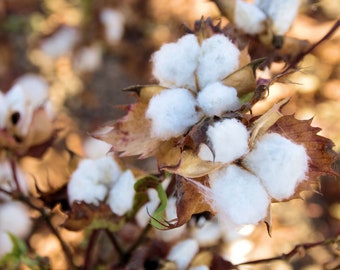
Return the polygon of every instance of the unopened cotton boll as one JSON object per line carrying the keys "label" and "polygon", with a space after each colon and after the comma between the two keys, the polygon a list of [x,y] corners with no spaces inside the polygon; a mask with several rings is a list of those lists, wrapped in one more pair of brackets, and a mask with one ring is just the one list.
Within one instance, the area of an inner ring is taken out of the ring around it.
{"label": "unopened cotton boll", "polygon": [[115,44],[122,39],[124,32],[125,17],[121,11],[109,8],[106,8],[101,11],[100,16],[100,20],[101,22],[104,26],[105,34],[105,40],[111,44]]}
{"label": "unopened cotton boll", "polygon": [[180,242],[173,246],[170,252],[167,257],[168,260],[175,262],[179,270],[183,270],[187,269],[191,262],[194,257],[199,250],[199,246],[197,241],[194,239],[187,239],[185,240]]}
{"label": "unopened cotton boll", "polygon": [[224,218],[236,225],[256,224],[267,216],[267,210],[270,202],[269,197],[266,192],[260,181],[257,177],[235,165],[231,165],[210,175],[210,179],[212,194],[219,217],[222,223]]}
{"label": "unopened cotton boll", "polygon": [[295,143],[276,133],[267,133],[258,140],[249,154],[245,158],[243,162],[244,166],[245,166],[259,177],[266,188],[270,196],[278,200],[286,199],[294,194],[297,184],[304,180],[308,169],[308,162],[309,158],[304,147]]}
{"label": "unopened cotton boll", "polygon": [[128,170],[123,173],[115,184],[111,189],[109,194],[108,203],[113,213],[117,214],[118,215],[123,215],[132,208],[133,204],[133,200],[135,193],[134,186],[135,180],[134,176],[130,170]]}
{"label": "unopened cotton boll", "polygon": [[197,100],[200,107],[204,112],[208,116],[220,116],[223,112],[236,110],[240,107],[240,103],[237,95],[237,91],[235,88],[226,86],[219,82],[215,82],[202,89],[198,94]]}
{"label": "unopened cotton boll", "polygon": [[146,112],[146,118],[151,119],[152,123],[151,130],[151,136],[159,139],[166,140],[180,135],[187,131],[189,127],[196,123],[199,119],[198,113],[196,111],[196,100],[189,90],[181,88],[164,90],[159,94],[155,96],[150,100],[148,108]]}
{"label": "unopened cotton boll", "polygon": [[236,0],[236,2],[234,14],[234,22],[237,27],[246,33],[251,34],[258,34],[264,31],[266,26],[266,15],[261,9],[254,5],[243,1],[244,0]]}
{"label": "unopened cotton boll", "polygon": [[162,46],[159,51],[155,52],[152,57],[153,67],[153,74],[159,81],[161,86],[170,87],[180,87],[187,88],[192,90],[196,89],[194,73],[197,67],[200,48],[196,36],[192,34],[188,34],[179,39],[176,43],[169,43]]}
{"label": "unopened cotton boll", "polygon": [[197,70],[197,74],[200,87],[202,89],[210,83],[218,81],[223,79],[237,69],[239,65],[239,58],[240,52],[237,47],[233,44],[231,40],[225,36],[221,34],[217,34],[203,41],[201,46],[201,50],[199,58],[199,64]]}
{"label": "unopened cotton boll", "polygon": [[255,5],[259,7],[271,20],[271,25],[273,33],[277,35],[283,35],[287,32],[294,20],[298,11],[300,4],[300,0],[284,0],[286,1],[278,0],[255,0]]}
{"label": "unopened cotton boll", "polygon": [[233,118],[234,119],[226,119],[222,121],[213,123],[215,124],[211,126],[210,125],[207,131],[208,138],[212,146],[213,150],[215,154],[215,161],[227,163],[231,162],[245,154],[248,150],[248,145],[249,133],[246,127],[242,123],[237,120]]}
{"label": "unopened cotton boll", "polygon": [[30,218],[28,209],[22,203],[13,201],[9,201],[0,205],[0,231],[12,233],[14,235],[20,238],[26,237],[30,233],[32,223]]}

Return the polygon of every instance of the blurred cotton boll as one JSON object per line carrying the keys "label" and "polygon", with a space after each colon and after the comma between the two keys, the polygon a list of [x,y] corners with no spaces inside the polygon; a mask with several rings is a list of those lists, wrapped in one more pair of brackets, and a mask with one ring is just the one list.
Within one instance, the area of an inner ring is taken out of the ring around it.
{"label": "blurred cotton boll", "polygon": [[27,236],[31,229],[31,221],[28,209],[22,203],[13,201],[9,201],[0,205],[0,231],[9,232],[15,235],[20,238],[23,238]]}
{"label": "blurred cotton boll", "polygon": [[56,31],[53,35],[49,37],[44,39],[41,43],[40,47],[43,52],[47,55],[52,58],[57,58],[66,55],[70,54],[78,41],[80,37],[80,35],[77,29],[75,28],[64,26]]}
{"label": "blurred cotton boll", "polygon": [[5,255],[8,253],[10,253],[12,251],[13,245],[11,240],[7,232],[1,231],[0,232],[0,259]]}
{"label": "blurred cotton boll", "polygon": [[308,169],[308,162],[309,158],[304,147],[295,143],[276,133],[268,133],[259,139],[252,150],[245,158],[243,164],[245,166],[259,177],[270,195],[274,198],[278,200],[286,199],[293,195],[297,184],[304,180]]}
{"label": "blurred cotton boll", "polygon": [[93,159],[102,157],[108,154],[112,146],[109,144],[101,140],[98,140],[94,138],[90,137],[89,137],[84,141],[83,146],[86,158],[87,157]]}
{"label": "blurred cotton boll", "polygon": [[0,94],[0,129],[2,129],[4,128],[6,124],[7,112],[7,104],[5,96],[1,91]]}
{"label": "blurred cotton boll", "polygon": [[122,39],[124,32],[125,17],[121,11],[109,8],[105,8],[101,11],[100,16],[100,20],[104,27],[104,33],[106,41],[110,44],[114,45]]}
{"label": "blurred cotton boll", "polygon": [[187,269],[190,264],[191,261],[199,250],[199,246],[197,241],[194,239],[187,239],[180,242],[179,242],[174,246],[172,248],[170,252],[167,257],[168,260],[175,262],[178,268],[178,270],[183,270]]}
{"label": "blurred cotton boll", "polygon": [[85,159],[80,162],[77,168],[72,175],[70,181],[68,185],[68,197],[71,204],[75,201],[83,201],[89,204],[97,205],[104,200],[108,193],[110,189],[117,180],[121,174],[121,170],[119,166],[111,156],[107,156],[96,159]]}
{"label": "blurred cotton boll", "polygon": [[85,47],[83,47],[76,52],[74,60],[74,69],[80,73],[88,73],[96,71],[100,66],[102,62],[102,49],[100,45],[98,44],[93,44],[93,45]]}
{"label": "blurred cotton boll", "polygon": [[152,58],[153,66],[153,74],[159,81],[161,86],[168,87],[181,87],[196,90],[196,87],[194,73],[197,67],[199,54],[200,54],[200,48],[196,35],[188,34],[179,39],[176,43],[169,43],[162,46],[159,51],[155,52]]}
{"label": "blurred cotton boll", "polygon": [[182,135],[191,126],[199,120],[199,116],[196,110],[196,100],[189,90],[181,88],[164,90],[159,94],[155,96],[151,99],[145,116],[152,121],[152,125],[151,134],[153,137],[165,140]]}

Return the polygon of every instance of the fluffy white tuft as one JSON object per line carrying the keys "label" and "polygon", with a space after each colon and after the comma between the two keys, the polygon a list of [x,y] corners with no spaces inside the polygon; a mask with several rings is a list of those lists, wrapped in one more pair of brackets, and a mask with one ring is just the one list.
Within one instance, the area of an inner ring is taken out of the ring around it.
{"label": "fluffy white tuft", "polygon": [[167,257],[167,259],[176,263],[179,270],[183,270],[187,269],[191,261],[199,250],[199,246],[197,241],[194,239],[188,239],[178,243],[174,246],[172,248],[170,252]]}
{"label": "fluffy white tuft", "polygon": [[9,201],[0,205],[0,231],[7,232],[11,233],[20,238],[26,237],[30,233],[32,223],[30,218],[28,209],[22,203],[13,201]]}
{"label": "fluffy white tuft", "polygon": [[196,100],[189,90],[181,88],[165,90],[151,99],[146,114],[147,118],[151,119],[152,123],[151,136],[164,140],[181,135],[191,126],[199,120],[196,110]]}
{"label": "fluffy white tuft", "polygon": [[245,170],[235,165],[231,165],[210,175],[212,194],[216,205],[216,209],[218,209],[218,215],[220,219],[228,219],[236,225],[256,224],[257,223],[266,217],[268,207],[270,202],[269,197],[266,192],[259,179]]}
{"label": "fluffy white tuft", "polygon": [[240,103],[237,95],[237,91],[235,88],[226,86],[218,81],[214,83],[210,84],[200,91],[197,98],[198,104],[205,114],[209,116],[220,116],[223,112],[236,110],[240,107]]}
{"label": "fluffy white tuft", "polygon": [[249,34],[258,34],[265,30],[265,23],[266,17],[265,13],[261,11],[261,9],[254,5],[243,1],[244,0],[236,0],[236,4],[234,14],[234,22],[237,27],[245,32]]}
{"label": "fluffy white tuft", "polygon": [[6,254],[11,252],[13,248],[13,245],[11,240],[7,232],[0,231],[0,258],[1,258]]}
{"label": "fluffy white tuft", "polygon": [[109,144],[101,140],[96,139],[91,137],[88,137],[84,142],[83,146],[86,157],[93,159],[102,157],[108,154],[112,146]]}
{"label": "fluffy white tuft", "polygon": [[214,123],[214,125],[209,127],[207,131],[208,138],[212,145],[213,150],[215,154],[215,162],[223,162],[227,163],[231,162],[245,154],[248,150],[248,142],[249,134],[247,129],[242,123],[235,119],[226,119],[222,121]]}
{"label": "fluffy white tuft", "polygon": [[272,23],[272,28],[273,32],[277,35],[283,35],[287,32],[294,20],[298,11],[300,4],[300,0],[288,0],[284,1],[280,0],[255,0],[255,5],[256,5],[267,14],[267,16],[271,19]]}
{"label": "fluffy white tuft", "polygon": [[209,84],[223,79],[238,68],[240,51],[238,49],[232,42],[229,38],[221,34],[217,34],[203,41],[201,47],[201,53],[199,59],[199,64],[197,70],[197,74],[200,87],[202,89]]}
{"label": "fluffy white tuft", "polygon": [[68,197],[70,202],[79,201],[85,201],[86,203],[98,205],[99,202],[104,200],[108,192],[108,190],[117,180],[121,173],[121,169],[111,156],[106,156],[101,158],[93,160],[89,159],[82,160],[79,164],[77,169],[72,175],[70,181],[68,185]]}
{"label": "fluffy white tuft", "polygon": [[194,228],[192,232],[191,233],[192,237],[196,239],[201,247],[209,247],[217,244],[220,239],[222,236],[222,234],[220,226],[217,222],[211,221],[207,221],[202,225],[204,226]]}
{"label": "fluffy white tuft", "polygon": [[109,194],[108,203],[112,211],[113,212],[118,215],[124,215],[127,211],[131,209],[133,205],[133,200],[135,193],[134,187],[135,179],[133,174],[130,170],[126,170],[120,177],[117,182],[112,188]]}
{"label": "fluffy white tuft", "polygon": [[297,184],[304,180],[308,169],[308,161],[309,159],[305,149],[302,145],[298,145],[276,133],[267,133],[257,141],[254,147],[244,160],[244,165],[259,177],[270,195],[274,198],[278,200],[286,199],[293,195]]}
{"label": "fluffy white tuft", "polygon": [[106,8],[101,11],[100,16],[100,20],[104,27],[105,33],[104,31],[105,37],[107,42],[111,44],[115,44],[123,38],[124,30],[125,18],[123,14],[118,10],[113,9],[109,8]]}
{"label": "fluffy white tuft", "polygon": [[102,49],[100,45],[98,44],[93,44],[93,45],[81,48],[77,52],[74,59],[74,68],[80,73],[82,73],[93,72],[99,68],[102,62]]}
{"label": "fluffy white tuft", "polygon": [[196,36],[192,34],[188,34],[179,39],[176,43],[172,43],[164,44],[160,49],[160,50],[154,53],[152,58],[153,66],[153,74],[159,81],[162,86],[169,87],[179,87],[188,88],[192,90],[196,89],[194,73],[197,66],[200,49]]}

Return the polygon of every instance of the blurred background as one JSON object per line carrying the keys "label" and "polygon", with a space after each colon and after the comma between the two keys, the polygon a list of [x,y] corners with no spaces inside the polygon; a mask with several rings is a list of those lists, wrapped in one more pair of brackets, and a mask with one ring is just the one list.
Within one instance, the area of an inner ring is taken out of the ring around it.
{"label": "blurred background", "polygon": [[[177,40],[189,28],[193,28],[194,22],[203,16],[218,19],[222,17],[215,4],[206,0],[120,0],[0,0],[0,90],[6,93],[19,77],[28,73],[34,73],[43,76],[50,85],[50,97],[60,113],[66,115],[77,128],[80,137],[123,115],[118,105],[131,103],[135,100],[121,90],[132,85],[156,83],[151,74],[150,56],[164,43]],[[272,237],[267,236],[264,223],[257,227],[251,226],[225,246],[226,252],[233,263],[239,263],[247,260],[260,259],[288,252],[297,244],[321,240],[340,233],[340,181],[333,177],[323,177],[321,181],[321,193],[306,194],[305,201],[297,200],[273,206],[273,228]],[[258,104],[254,111],[260,113],[267,106],[287,96],[293,96],[291,102],[285,109],[287,113],[295,113],[298,119],[309,119],[313,117],[313,125],[323,128],[320,134],[329,138],[335,143],[334,150],[340,152],[340,29],[331,38],[318,47],[300,63],[302,70],[291,76],[289,84],[276,84],[271,87],[269,96]],[[340,16],[340,1],[330,0],[303,0],[299,14],[287,35],[314,43],[321,39]],[[305,256],[296,256],[291,264],[280,262],[265,265],[251,266],[251,269],[340,269],[340,259],[337,247],[333,246],[325,247],[321,246],[308,251]],[[44,249],[49,238],[43,232],[40,237],[31,237],[32,246],[43,255],[51,255],[55,266],[58,270],[58,244],[52,245]],[[271,67],[274,73],[282,67],[282,63],[274,63]],[[64,234],[71,241],[77,236]],[[227,20],[223,18],[221,24],[227,24]]]}

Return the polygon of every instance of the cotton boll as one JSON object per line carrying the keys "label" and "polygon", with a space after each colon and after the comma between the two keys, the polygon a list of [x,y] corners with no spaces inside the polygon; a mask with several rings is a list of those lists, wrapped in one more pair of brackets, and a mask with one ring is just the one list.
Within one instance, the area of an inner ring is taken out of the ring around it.
{"label": "cotton boll", "polygon": [[179,88],[175,89],[164,90],[159,94],[153,97],[150,101],[145,117],[152,120],[151,136],[159,139],[166,140],[183,134],[185,131],[199,120],[196,110],[196,101],[192,94],[186,89]]}
{"label": "cotton boll", "polygon": [[100,66],[102,62],[102,50],[100,46],[96,44],[93,44],[93,45],[81,48],[77,52],[74,59],[74,68],[80,73],[84,73],[93,72],[97,70]]}
{"label": "cotton boll", "polygon": [[265,24],[266,19],[266,15],[265,14],[261,9],[254,5],[243,1],[244,0],[236,0],[236,4],[234,14],[234,22],[237,27],[245,32],[249,34],[258,34],[264,31],[265,30],[266,22]]}
{"label": "cotton boll", "polygon": [[167,259],[176,263],[179,270],[183,270],[187,269],[191,262],[194,257],[199,250],[199,246],[197,241],[194,239],[188,239],[178,243],[174,246],[172,248],[169,254],[168,253]]}
{"label": "cotton boll", "polygon": [[226,168],[216,172],[210,175],[212,195],[217,209],[218,209],[218,217],[222,220],[222,224],[224,219],[229,220],[236,225],[256,224],[267,216],[267,208],[268,208],[270,201],[266,192],[259,179],[245,170],[235,165],[231,165]]}
{"label": "cotton boll", "polygon": [[120,176],[121,178],[122,171],[120,167],[114,159],[110,156],[106,156],[95,159],[95,162],[96,168],[100,173],[98,180],[98,183],[102,183],[108,187],[112,187],[113,184],[117,181]]}
{"label": "cotton boll", "polygon": [[308,156],[305,148],[301,145],[296,144],[280,135],[276,133],[267,133],[257,141],[254,147],[251,151],[245,158],[243,162],[244,166],[245,166],[259,177],[270,195],[277,200],[287,199],[294,194],[297,184],[304,180],[308,169]]}
{"label": "cotton boll", "polygon": [[104,27],[105,33],[104,31],[106,41],[111,44],[115,44],[122,39],[124,32],[125,17],[124,16],[121,11],[109,8],[106,8],[101,11],[100,16],[100,20]]}
{"label": "cotton boll", "polygon": [[199,65],[197,70],[197,74],[199,82],[200,88],[202,89],[210,83],[218,81],[223,79],[238,68],[240,51],[238,49],[232,42],[232,41],[225,36],[221,34],[217,34],[203,41],[201,47],[201,51],[199,59]]}
{"label": "cotton boll", "polygon": [[50,37],[42,41],[41,46],[41,50],[46,54],[52,58],[57,58],[70,53],[78,41],[79,39],[79,33],[75,28],[67,27],[63,27],[56,32]]}
{"label": "cotton boll", "polygon": [[209,247],[217,244],[220,239],[222,235],[221,229],[218,223],[213,221],[208,221],[201,227],[195,227],[191,233],[192,237],[196,239],[198,242],[200,247]]}
{"label": "cotton boll", "polygon": [[196,89],[194,73],[197,67],[200,48],[196,36],[192,34],[188,34],[179,39],[176,43],[169,43],[162,46],[159,51],[155,52],[152,58],[153,66],[153,74],[159,81],[162,86],[169,87],[180,87],[187,88],[192,90]]}
{"label": "cotton boll", "polygon": [[273,32],[277,35],[283,35],[287,32],[294,20],[298,11],[300,4],[300,0],[288,0],[284,1],[280,0],[255,0],[255,4],[271,19]]}
{"label": "cotton boll", "polygon": [[133,204],[133,200],[135,193],[134,186],[135,180],[134,176],[130,170],[126,170],[120,177],[117,182],[112,188],[109,194],[108,203],[112,211],[113,212],[118,215],[122,216],[123,215],[132,208]]}
{"label": "cotton boll", "polygon": [[220,122],[215,122],[214,125],[210,126],[207,131],[208,138],[212,145],[215,156],[215,161],[227,163],[231,162],[245,154],[248,150],[248,142],[249,134],[246,127],[242,123],[235,119],[226,119]]}
{"label": "cotton boll", "polygon": [[235,88],[226,86],[219,82],[214,83],[210,84],[199,92],[197,98],[198,104],[207,116],[220,116],[223,112],[236,110],[240,107],[240,103],[237,95],[237,91]]}
{"label": "cotton boll", "polygon": [[31,225],[32,225],[28,210],[22,203],[13,201],[9,201],[0,205],[0,231],[9,232],[18,237],[22,238],[26,237],[29,233],[31,229]]}
{"label": "cotton boll", "polygon": [[88,137],[84,142],[83,146],[86,157],[93,159],[99,158],[104,156],[107,155],[110,150],[112,146],[109,144],[101,140],[96,139],[91,137]]}
{"label": "cotton boll", "polygon": [[13,248],[13,245],[11,240],[7,232],[0,231],[0,259],[6,254],[11,252]]}

